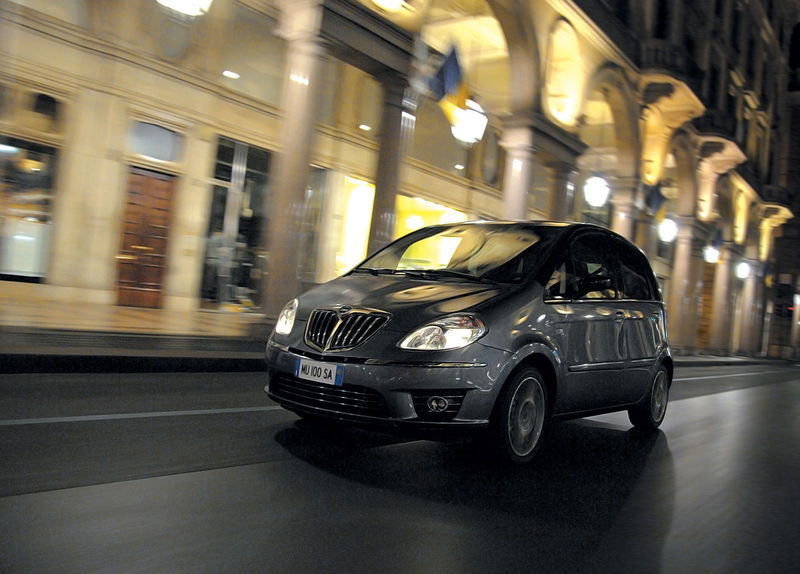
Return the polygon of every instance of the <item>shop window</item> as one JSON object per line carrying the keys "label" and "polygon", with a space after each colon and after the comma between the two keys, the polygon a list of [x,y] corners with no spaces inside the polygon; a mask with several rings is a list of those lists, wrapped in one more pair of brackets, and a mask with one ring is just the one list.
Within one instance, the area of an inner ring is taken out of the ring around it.
{"label": "shop window", "polygon": [[149,158],[161,161],[174,162],[179,160],[182,138],[180,134],[166,128],[147,122],[135,121],[129,133],[129,148],[132,153]]}
{"label": "shop window", "polygon": [[210,205],[205,260],[201,291],[204,306],[232,306],[245,309],[258,304],[261,274],[265,268],[266,255],[263,248],[263,235],[266,223],[269,188],[269,176],[272,154],[265,150],[226,138],[219,137],[214,172],[215,176]]}
{"label": "shop window", "polygon": [[341,216],[341,224],[338,245],[335,255],[336,274],[337,276],[351,269],[366,257],[367,253],[370,225],[365,223],[371,220],[375,189],[374,184],[352,177],[345,177],[341,202],[342,211]]}
{"label": "shop window", "polygon": [[318,246],[320,242],[321,229],[320,225],[322,218],[326,188],[326,177],[327,173],[323,168],[311,167],[302,216],[299,253],[303,254],[299,262],[299,275],[301,286],[304,290],[314,286],[316,282],[318,255]]}
{"label": "shop window", "polygon": [[57,166],[57,149],[50,147],[9,137],[0,137],[0,276],[7,279],[38,281],[47,275],[50,244],[51,209],[54,191],[53,187]]}
{"label": "shop window", "polygon": [[395,231],[395,237],[400,237],[425,226],[440,224],[462,222],[467,220],[466,214],[462,212],[422,198],[414,198],[398,194],[396,201],[396,211],[397,219]]}

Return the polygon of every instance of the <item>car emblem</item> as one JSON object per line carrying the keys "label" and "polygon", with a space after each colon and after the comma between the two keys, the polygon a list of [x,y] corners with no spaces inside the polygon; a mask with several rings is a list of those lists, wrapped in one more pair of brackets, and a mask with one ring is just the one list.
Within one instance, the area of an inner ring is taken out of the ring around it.
{"label": "car emblem", "polygon": [[346,314],[352,311],[352,307],[350,306],[341,306],[339,310],[339,314],[342,315]]}

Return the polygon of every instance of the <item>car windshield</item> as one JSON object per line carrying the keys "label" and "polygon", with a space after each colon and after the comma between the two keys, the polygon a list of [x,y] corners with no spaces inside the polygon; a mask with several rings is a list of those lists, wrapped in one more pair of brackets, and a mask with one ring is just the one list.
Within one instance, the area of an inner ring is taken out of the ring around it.
{"label": "car windshield", "polygon": [[375,274],[400,274],[428,279],[452,278],[469,280],[503,282],[521,282],[536,272],[548,247],[560,229],[521,223],[512,225],[506,224],[463,224],[444,227],[436,226],[422,229],[396,241],[362,263],[354,272],[369,272]]}

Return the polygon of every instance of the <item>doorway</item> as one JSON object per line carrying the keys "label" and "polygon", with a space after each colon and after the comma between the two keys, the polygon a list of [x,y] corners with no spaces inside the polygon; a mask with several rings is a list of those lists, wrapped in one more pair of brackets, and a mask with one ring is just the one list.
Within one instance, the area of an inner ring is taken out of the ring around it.
{"label": "doorway", "polygon": [[119,305],[136,307],[161,308],[162,289],[166,260],[166,253],[175,177],[138,168],[130,168],[128,179],[128,197],[119,252],[117,256],[117,300]]}

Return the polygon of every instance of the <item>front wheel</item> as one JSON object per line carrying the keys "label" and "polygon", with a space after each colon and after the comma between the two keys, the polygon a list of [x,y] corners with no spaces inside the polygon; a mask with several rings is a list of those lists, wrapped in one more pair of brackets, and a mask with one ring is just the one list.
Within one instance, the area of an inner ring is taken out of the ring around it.
{"label": "front wheel", "polygon": [[493,442],[498,452],[505,458],[515,463],[526,463],[533,459],[540,447],[546,430],[549,414],[547,387],[541,374],[536,368],[526,368],[513,375],[501,391],[493,416],[491,429]]}
{"label": "front wheel", "polygon": [[636,428],[653,429],[658,428],[664,419],[667,407],[670,383],[668,373],[664,365],[660,366],[653,379],[646,397],[641,403],[628,410],[629,420]]}

